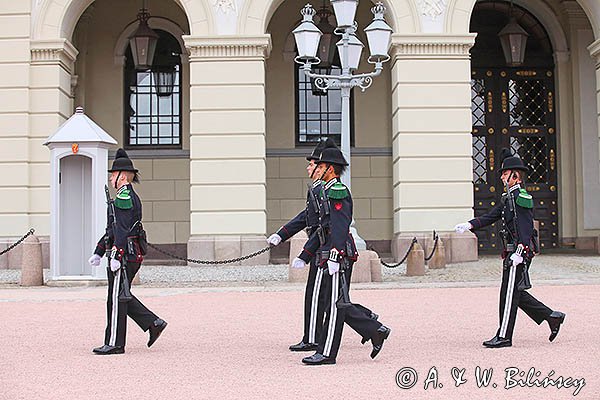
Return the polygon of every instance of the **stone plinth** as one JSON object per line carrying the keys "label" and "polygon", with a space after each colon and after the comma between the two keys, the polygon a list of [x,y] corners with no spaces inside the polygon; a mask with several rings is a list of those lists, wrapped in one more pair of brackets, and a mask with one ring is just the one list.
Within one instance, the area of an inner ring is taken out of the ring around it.
{"label": "stone plinth", "polygon": [[21,276],[20,286],[42,286],[43,284],[42,248],[38,238],[31,234],[22,244],[17,247],[22,247]]}
{"label": "stone plinth", "polygon": [[407,259],[406,276],[421,276],[425,274],[424,250],[419,243],[415,243],[414,247],[410,252]]}

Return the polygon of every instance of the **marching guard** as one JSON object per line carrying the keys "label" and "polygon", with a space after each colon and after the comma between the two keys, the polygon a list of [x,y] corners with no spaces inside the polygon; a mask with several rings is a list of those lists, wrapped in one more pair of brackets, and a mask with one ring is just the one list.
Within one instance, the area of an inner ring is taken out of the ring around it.
{"label": "marching guard", "polygon": [[138,174],[127,154],[123,149],[118,149],[110,171],[110,181],[117,192],[114,202],[108,201],[108,217],[106,233],[98,242],[94,254],[90,257],[89,262],[92,266],[99,266],[102,257],[106,254],[109,259],[109,264],[107,269],[108,281],[107,312],[107,324],[103,346],[93,349],[93,353],[100,355],[121,354],[125,352],[127,316],[131,317],[143,331],[149,331],[149,340],[146,346],[150,347],[159,337],[168,324],[147,308],[134,296],[129,292],[131,283],[141,265],[145,251],[145,233],[141,225],[142,215],[142,205],[140,199],[133,189],[132,183],[139,181]]}
{"label": "marching guard", "polygon": [[534,229],[533,220],[533,198],[524,188],[524,175],[528,172],[528,168],[524,165],[520,157],[512,155],[509,149],[503,149],[501,157],[502,163],[500,170],[502,182],[506,185],[506,191],[502,196],[501,203],[484,215],[473,219],[468,222],[456,225],[455,230],[460,233],[488,226],[497,221],[502,219],[503,259],[503,269],[499,309],[499,327],[495,336],[491,339],[483,342],[484,346],[490,348],[511,347],[512,343],[513,332],[516,320],[517,308],[520,308],[539,325],[544,321],[548,322],[550,330],[549,340],[552,342],[556,337],[565,318],[565,314],[561,312],[552,310],[526,291],[531,287],[528,270],[535,254],[538,250],[537,233]]}
{"label": "marching guard", "polygon": [[372,344],[371,358],[375,358],[382,348],[384,340],[388,338],[391,330],[380,323],[368,309],[350,302],[348,290],[352,265],[357,260],[358,254],[349,228],[352,221],[352,200],[349,189],[341,183],[340,176],[348,164],[338,147],[323,150],[317,162],[316,173],[324,183],[319,198],[319,226],[309,239],[300,257],[316,250],[316,262],[318,267],[324,269],[322,294],[325,300],[325,318],[323,330],[319,338],[316,353],[311,356],[303,358],[302,362],[311,365],[335,364],[337,355],[341,341],[343,326],[345,322],[363,337],[363,343],[370,340]]}
{"label": "marching guard", "polygon": [[[290,351],[315,351],[317,347],[317,340],[322,332],[324,313],[324,302],[320,292],[323,274],[323,269],[317,267],[314,256],[310,255],[305,261],[297,257],[292,262],[292,268],[304,268],[306,264],[310,265],[305,291],[304,312],[304,331],[302,339],[299,343],[289,346]],[[306,207],[295,217],[283,226],[275,233],[269,236],[267,243],[276,246],[292,237],[301,230],[305,228],[309,237],[317,230],[319,218],[318,197],[322,187],[322,183],[315,174],[316,162],[324,148],[335,148],[336,146],[332,139],[328,138],[318,143],[311,154],[306,157],[308,163],[306,169],[312,182],[307,191]]]}

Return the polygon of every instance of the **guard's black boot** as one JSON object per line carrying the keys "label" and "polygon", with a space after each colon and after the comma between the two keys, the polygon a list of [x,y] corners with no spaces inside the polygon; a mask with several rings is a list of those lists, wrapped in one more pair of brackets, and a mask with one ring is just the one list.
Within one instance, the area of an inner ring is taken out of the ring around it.
{"label": "guard's black boot", "polygon": [[557,311],[553,311],[551,315],[547,319],[551,332],[549,339],[550,343],[555,339],[559,332],[561,324],[564,322],[566,316],[564,313]]}
{"label": "guard's black boot", "polygon": [[[379,316],[378,314],[371,312],[369,318],[376,321],[378,320]],[[370,339],[363,337],[361,340],[361,344],[363,344],[363,345]]]}
{"label": "guard's black boot", "polygon": [[305,343],[302,341],[298,343],[290,346],[289,345],[289,350],[294,352],[307,351],[316,351],[316,350],[318,346],[317,344]]}
{"label": "guard's black boot", "polygon": [[327,357],[319,353],[315,353],[314,355],[308,357],[302,358],[302,362],[309,365],[316,365],[331,364],[335,364],[336,362],[335,358]]}
{"label": "guard's black boot", "polygon": [[148,347],[151,347],[154,343],[160,336],[162,332],[166,327],[167,326],[167,322],[159,318],[153,322],[149,328],[149,340],[147,344]]}
{"label": "guard's black boot", "polygon": [[93,353],[99,355],[124,354],[123,353],[125,352],[124,347],[120,346],[115,346],[103,345],[103,346],[96,348],[93,349]]}
{"label": "guard's black boot", "polygon": [[371,339],[371,344],[372,342],[373,348],[370,356],[373,360],[382,349],[383,343],[389,336],[392,330],[384,325],[380,326]]}
{"label": "guard's black boot", "polygon": [[513,342],[509,339],[501,338],[497,336],[495,336],[491,339],[483,342],[483,346],[490,348],[492,348],[511,347]]}

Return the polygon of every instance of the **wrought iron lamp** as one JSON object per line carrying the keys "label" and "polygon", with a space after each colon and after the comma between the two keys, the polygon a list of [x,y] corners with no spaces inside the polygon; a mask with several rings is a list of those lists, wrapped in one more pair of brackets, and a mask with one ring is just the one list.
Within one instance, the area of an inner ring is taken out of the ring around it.
{"label": "wrought iron lamp", "polygon": [[509,22],[498,34],[502,47],[506,62],[508,66],[517,67],[523,65],[525,56],[526,43],[529,35],[517,22],[516,18],[513,14],[513,2],[511,0],[509,18]]}
{"label": "wrought iron lamp", "polygon": [[146,70],[151,68],[159,35],[148,26],[148,20],[150,16],[146,7],[144,0],[142,7],[139,12],[137,18],[139,22],[137,29],[129,38],[129,42],[135,67],[138,70]]}

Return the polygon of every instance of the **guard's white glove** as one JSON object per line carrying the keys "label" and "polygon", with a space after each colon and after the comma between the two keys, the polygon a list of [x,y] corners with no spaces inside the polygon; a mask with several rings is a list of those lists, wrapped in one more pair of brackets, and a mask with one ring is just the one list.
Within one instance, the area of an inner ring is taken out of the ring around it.
{"label": "guard's white glove", "polygon": [[519,255],[515,253],[513,253],[510,257],[513,266],[516,267],[522,263],[523,263],[523,259],[522,255]]}
{"label": "guard's white glove", "polygon": [[305,261],[297,257],[293,259],[292,264],[292,268],[299,269],[305,268],[306,266],[306,265]]}
{"label": "guard's white glove", "polygon": [[115,259],[111,259],[110,262],[110,267],[111,271],[115,272],[119,270],[120,267],[121,269],[121,263],[120,261]]}
{"label": "guard's white glove", "polygon": [[454,228],[455,232],[459,233],[463,233],[473,228],[472,225],[468,222],[464,223],[457,224]]}
{"label": "guard's white glove", "polygon": [[94,254],[89,258],[88,262],[90,265],[95,267],[99,266],[101,262],[101,258],[99,255],[95,254]]}
{"label": "guard's white glove", "polygon": [[522,255],[525,249],[523,245],[519,244],[516,249],[514,253],[510,256],[510,260],[512,260],[512,263],[514,267],[516,267],[523,262],[523,257]]}
{"label": "guard's white glove", "polygon": [[341,263],[328,260],[327,263],[328,267],[328,271],[330,275],[333,275],[340,270],[340,264]]}
{"label": "guard's white glove", "polygon": [[282,239],[277,233],[274,233],[267,238],[267,243],[271,245],[276,246],[281,243]]}

